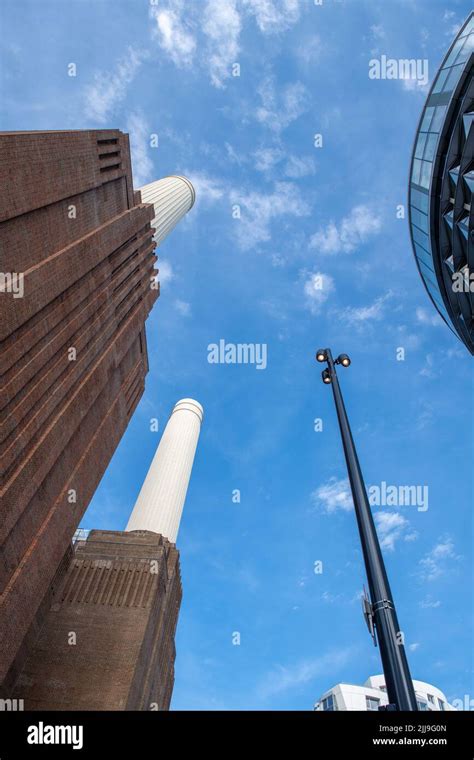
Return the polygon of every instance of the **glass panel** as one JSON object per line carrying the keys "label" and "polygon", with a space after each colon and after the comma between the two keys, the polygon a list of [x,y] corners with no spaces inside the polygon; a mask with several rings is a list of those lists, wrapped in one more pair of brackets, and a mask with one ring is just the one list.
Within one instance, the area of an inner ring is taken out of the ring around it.
{"label": "glass panel", "polygon": [[[442,301],[438,286],[428,277],[424,277],[427,288],[435,301],[438,307],[442,304]],[[422,272],[424,273],[423,267]],[[425,269],[426,271],[426,266]]]}
{"label": "glass panel", "polygon": [[433,264],[431,256],[428,252],[423,249],[423,247],[415,243],[414,245],[417,257],[420,262],[424,264],[424,266],[429,268],[433,278],[435,275],[433,269]]}
{"label": "glass panel", "polygon": [[434,133],[428,133],[427,138],[425,151],[424,158],[425,160],[432,161],[436,148],[438,140],[438,135]]}
{"label": "glass panel", "polygon": [[416,183],[417,184],[419,184],[421,168],[422,161],[418,159],[414,159],[413,163],[412,176],[412,181]]}
{"label": "glass panel", "polygon": [[430,106],[425,109],[425,111],[420,128],[420,131],[429,131],[429,127],[435,110],[435,108]]}
{"label": "glass panel", "polygon": [[413,238],[416,242],[423,246],[423,248],[429,252],[430,250],[430,245],[428,235],[417,228],[419,227],[412,226],[412,230]]}
{"label": "glass panel", "polygon": [[464,34],[474,31],[474,16],[468,23],[463,31]]}
{"label": "glass panel", "polygon": [[469,215],[467,214],[461,218],[457,223],[460,230],[466,239],[468,238],[469,232]]}
{"label": "glass panel", "polygon": [[436,298],[440,299],[440,295],[439,288],[436,282],[436,276],[433,271],[433,270],[426,266],[420,259],[419,262],[420,266],[420,270],[424,278],[430,293],[435,294]]}
{"label": "glass panel", "polygon": [[427,214],[422,213],[417,209],[411,206],[410,210],[411,214],[411,219],[412,223],[422,230],[427,233],[428,231],[428,219]]}
{"label": "glass panel", "polygon": [[428,189],[430,185],[432,171],[433,167],[432,162],[428,161],[423,161],[422,163],[419,183],[421,187]]}
{"label": "glass panel", "polygon": [[467,37],[462,39],[463,46],[458,55],[455,62],[457,64],[465,63],[469,57],[469,56],[473,49],[474,39],[474,35],[472,34]]}
{"label": "glass panel", "polygon": [[431,123],[429,131],[434,132],[439,132],[441,128],[444,118],[446,111],[447,106],[445,105],[436,107],[432,122]]}
{"label": "glass panel", "polygon": [[440,72],[433,88],[433,93],[437,93],[442,91],[443,87],[444,84],[450,72],[450,69],[444,69],[440,71]]}
{"label": "glass panel", "polygon": [[377,711],[379,706],[379,700],[375,698],[369,697],[366,696],[366,704],[367,710],[372,711]]}
{"label": "glass panel", "polygon": [[[463,70],[463,65],[459,65],[461,66],[456,66],[452,68],[443,88],[443,92],[449,92],[453,90],[457,84]],[[444,105],[443,108],[447,108]]]}
{"label": "glass panel", "polygon": [[455,43],[451,52],[442,67],[445,68],[453,65],[464,43],[464,39],[458,39]]}
{"label": "glass panel", "polygon": [[415,157],[422,159],[425,145],[427,137],[427,132],[420,132],[418,136],[415,152]]}
{"label": "glass panel", "polygon": [[414,188],[411,188],[410,193],[410,200],[412,204],[418,208],[426,213],[428,212],[428,206],[429,198],[427,194]]}

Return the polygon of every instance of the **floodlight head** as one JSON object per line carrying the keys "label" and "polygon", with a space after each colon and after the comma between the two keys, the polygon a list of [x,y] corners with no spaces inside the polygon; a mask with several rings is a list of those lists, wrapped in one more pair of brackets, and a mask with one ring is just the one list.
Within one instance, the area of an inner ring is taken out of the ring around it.
{"label": "floodlight head", "polygon": [[346,354],[340,354],[337,359],[337,363],[342,365],[344,367],[349,367],[351,363],[351,361],[350,357]]}
{"label": "floodlight head", "polygon": [[325,384],[330,384],[331,382],[331,376],[329,371],[327,368],[322,371],[322,379]]}
{"label": "floodlight head", "polygon": [[323,362],[327,360],[327,352],[323,349],[319,349],[316,353],[316,358],[318,362]]}

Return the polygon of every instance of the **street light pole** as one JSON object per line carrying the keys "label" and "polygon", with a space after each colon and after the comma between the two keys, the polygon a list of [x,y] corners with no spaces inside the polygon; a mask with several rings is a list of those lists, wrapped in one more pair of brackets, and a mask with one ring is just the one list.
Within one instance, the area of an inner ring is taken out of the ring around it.
{"label": "street light pole", "polygon": [[365,613],[370,627],[374,626],[377,633],[389,702],[398,710],[417,711],[418,707],[394,604],[371,510],[369,504],[361,470],[336,372],[336,363],[346,367],[351,363],[348,355],[342,354],[334,361],[330,349],[322,349],[317,352],[316,357],[318,361],[327,363],[327,368],[322,371],[323,382],[332,386],[357,521],[362,547],[370,595],[370,602],[366,601]]}

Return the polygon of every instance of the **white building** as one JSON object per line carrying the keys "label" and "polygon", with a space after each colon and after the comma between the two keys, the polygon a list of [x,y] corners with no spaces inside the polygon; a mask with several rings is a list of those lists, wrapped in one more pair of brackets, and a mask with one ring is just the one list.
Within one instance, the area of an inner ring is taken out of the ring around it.
{"label": "white building", "polygon": [[[389,703],[385,685],[385,679],[383,675],[370,676],[363,686],[339,683],[323,694],[319,701],[314,706],[314,711],[377,711],[380,707]],[[419,710],[428,711],[439,711],[456,710],[453,706],[449,704],[443,692],[433,685],[417,680],[413,680]]]}

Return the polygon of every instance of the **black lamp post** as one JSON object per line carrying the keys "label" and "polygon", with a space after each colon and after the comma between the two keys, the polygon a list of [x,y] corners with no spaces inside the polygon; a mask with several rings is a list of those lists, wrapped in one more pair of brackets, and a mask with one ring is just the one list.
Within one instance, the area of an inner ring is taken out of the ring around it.
{"label": "black lamp post", "polygon": [[335,361],[329,349],[321,349],[316,354],[317,361],[328,363],[322,374],[323,382],[332,386],[357,521],[362,547],[371,601],[364,599],[364,612],[371,634],[375,628],[379,644],[389,702],[394,710],[417,711],[418,707],[400,630],[375,526],[364,483],[336,372],[336,364],[347,367],[351,364],[350,358],[345,354],[341,354]]}

